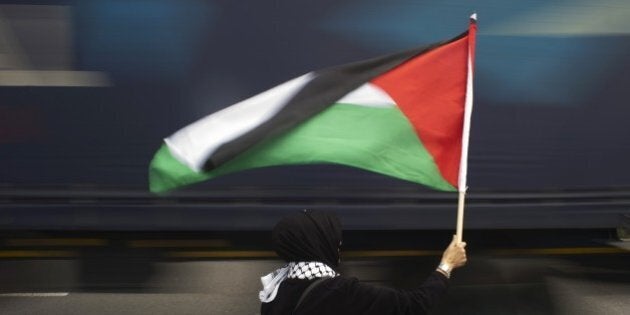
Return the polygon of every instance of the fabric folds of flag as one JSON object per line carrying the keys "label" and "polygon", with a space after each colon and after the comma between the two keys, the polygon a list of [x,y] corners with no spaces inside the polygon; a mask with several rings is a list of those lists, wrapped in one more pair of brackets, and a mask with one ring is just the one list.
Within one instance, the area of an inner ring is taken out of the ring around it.
{"label": "fabric folds of flag", "polygon": [[151,192],[161,192],[241,170],[281,165],[328,163],[347,165],[422,184],[438,190],[453,191],[457,189],[462,151],[462,131],[467,93],[472,93],[469,82],[472,78],[476,24],[472,19],[469,29],[455,38],[442,42],[364,61],[329,68],[305,74],[203,118],[187,126],[165,139],[150,165],[149,178]]}

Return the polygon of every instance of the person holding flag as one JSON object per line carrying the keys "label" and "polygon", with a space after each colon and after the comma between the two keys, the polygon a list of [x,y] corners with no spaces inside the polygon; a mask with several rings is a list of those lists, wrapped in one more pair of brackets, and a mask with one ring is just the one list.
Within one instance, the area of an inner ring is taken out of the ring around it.
{"label": "person holding flag", "polygon": [[468,144],[472,106],[472,89],[476,26],[476,14],[472,14],[469,30],[449,40],[372,59],[310,72],[203,118],[187,126],[165,139],[150,165],[149,176],[150,191],[158,193],[230,173],[253,168],[295,164],[333,163],[355,167],[417,183],[442,191],[459,191],[456,234],[443,256],[442,263],[418,289],[406,291],[379,288],[363,284],[352,278],[340,277],[336,270],[341,242],[341,225],[335,215],[309,211],[283,219],[273,230],[273,239],[277,254],[289,264],[262,278],[264,288],[260,293],[262,314],[423,314],[445,293],[451,270],[466,264],[465,244],[462,240],[464,198],[466,190]]}
{"label": "person holding flag", "polygon": [[463,266],[466,262],[465,242],[456,242],[455,235],[452,242],[444,252],[440,263],[435,271],[419,286],[410,290],[398,290],[364,283],[355,278],[340,275],[337,270],[342,240],[341,224],[337,216],[331,213],[306,210],[283,218],[275,227],[272,233],[273,246],[278,255],[289,264],[261,278],[263,289],[259,294],[261,302],[261,315],[300,314],[306,315],[310,314],[345,315],[426,314],[446,292],[452,269]]}

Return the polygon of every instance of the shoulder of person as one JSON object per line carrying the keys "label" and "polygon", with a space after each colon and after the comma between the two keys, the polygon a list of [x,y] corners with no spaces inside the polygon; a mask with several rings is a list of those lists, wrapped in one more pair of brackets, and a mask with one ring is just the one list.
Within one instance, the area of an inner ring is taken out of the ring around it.
{"label": "shoulder of person", "polygon": [[356,284],[360,282],[357,278],[353,277],[337,276],[338,277],[330,278],[326,279],[317,284],[317,287],[327,290],[339,291],[343,291],[348,290],[355,286]]}

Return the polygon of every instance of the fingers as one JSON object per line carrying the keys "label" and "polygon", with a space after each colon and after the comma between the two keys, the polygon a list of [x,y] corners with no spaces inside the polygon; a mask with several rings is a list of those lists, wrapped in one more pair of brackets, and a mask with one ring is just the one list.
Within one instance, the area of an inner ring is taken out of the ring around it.
{"label": "fingers", "polygon": [[453,235],[453,237],[451,243],[451,244],[455,243],[456,244],[461,244],[462,247],[465,247],[466,246],[466,242],[458,242],[457,239],[457,235]]}
{"label": "fingers", "polygon": [[458,241],[458,235],[454,234],[451,242],[448,247],[445,251],[443,255],[443,260],[455,268],[463,266],[467,264],[467,260],[466,249],[467,243]]}

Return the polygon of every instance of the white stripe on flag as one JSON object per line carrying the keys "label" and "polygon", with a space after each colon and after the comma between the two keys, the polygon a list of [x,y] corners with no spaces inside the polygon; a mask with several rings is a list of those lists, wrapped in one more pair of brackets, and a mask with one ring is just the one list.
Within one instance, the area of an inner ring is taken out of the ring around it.
{"label": "white stripe on flag", "polygon": [[173,156],[193,170],[199,172],[207,160],[220,146],[237,138],[260,125],[271,118],[283,108],[292,97],[314,78],[313,73],[307,73],[264,92],[207,116],[183,128],[164,140]]}
{"label": "white stripe on flag", "polygon": [[377,86],[368,82],[353,91],[352,91],[335,103],[351,104],[360,105],[370,107],[391,107],[396,106],[395,102],[384,90]]}

